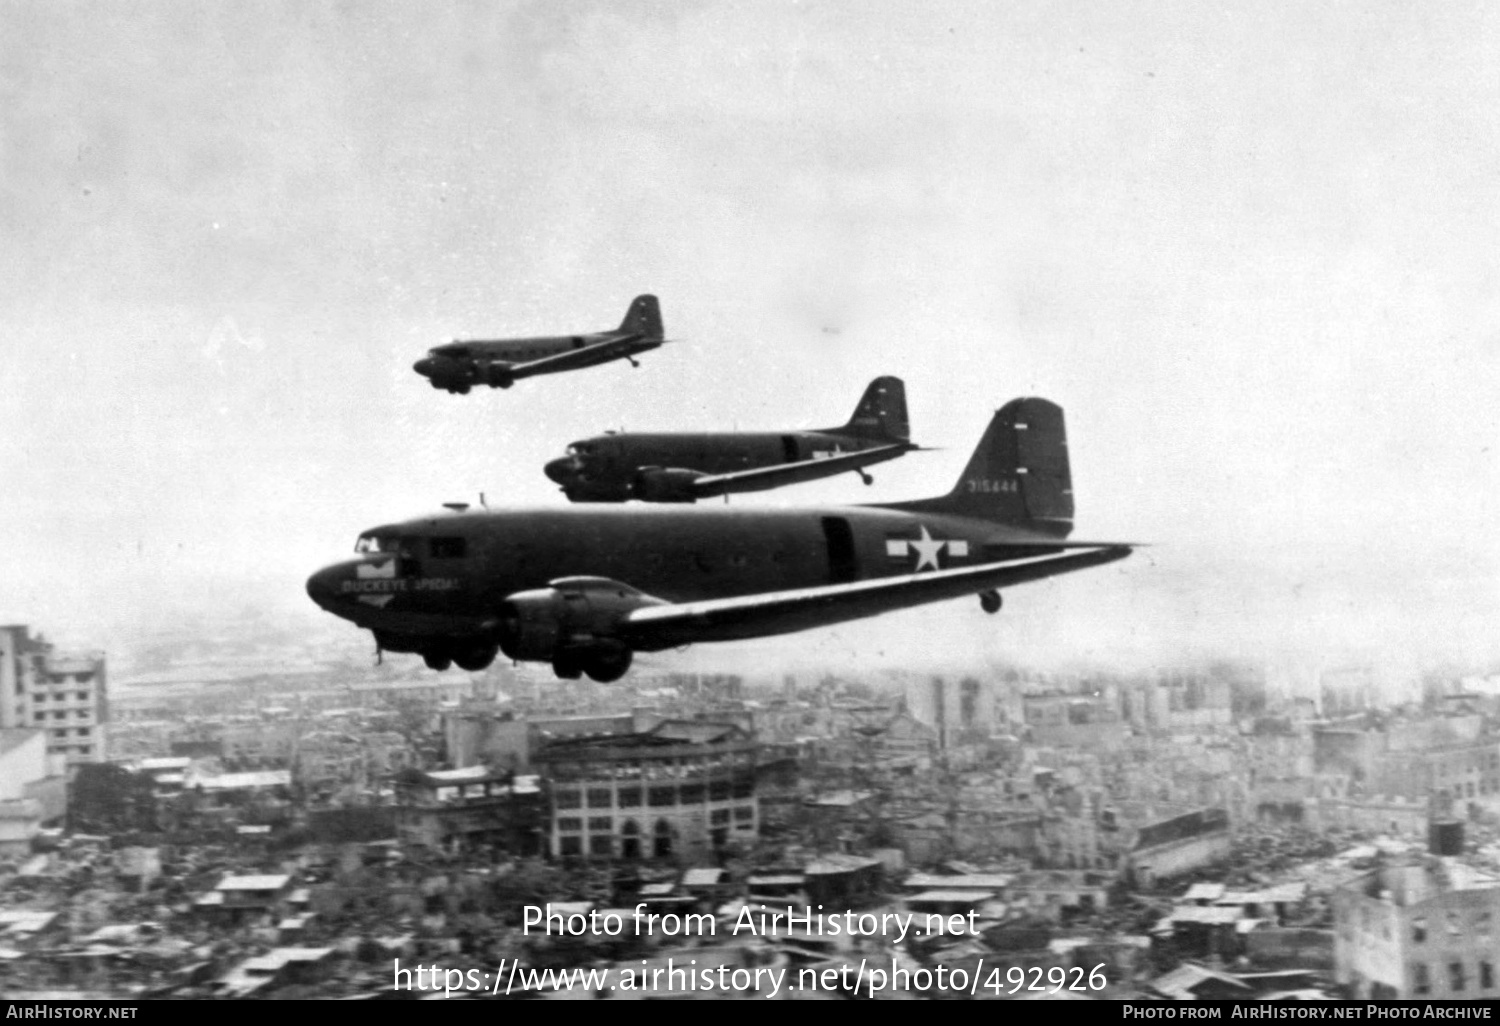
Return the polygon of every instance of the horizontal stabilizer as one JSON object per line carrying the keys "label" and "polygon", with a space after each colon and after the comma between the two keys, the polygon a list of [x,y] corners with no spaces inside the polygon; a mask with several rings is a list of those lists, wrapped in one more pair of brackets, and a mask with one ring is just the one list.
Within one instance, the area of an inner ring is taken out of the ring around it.
{"label": "horizontal stabilizer", "polygon": [[704,498],[728,494],[766,490],[816,480],[859,469],[897,458],[918,447],[906,443],[899,443],[831,457],[806,460],[793,463],[716,475],[706,475],[693,481],[691,486],[695,497]]}
{"label": "horizontal stabilizer", "polygon": [[603,340],[578,348],[527,362],[509,365],[508,373],[514,379],[593,365],[607,359],[624,357],[632,352],[632,346],[644,337],[639,334],[625,335],[612,335]]}
{"label": "horizontal stabilizer", "polygon": [[1130,555],[1130,547],[1117,545],[1077,554],[1039,559],[1022,563],[997,563],[740,597],[674,604],[637,609],[624,618],[619,636],[638,651],[655,651],[693,643],[736,640],[798,631],[845,622],[927,603],[1035,581],[1120,560]]}

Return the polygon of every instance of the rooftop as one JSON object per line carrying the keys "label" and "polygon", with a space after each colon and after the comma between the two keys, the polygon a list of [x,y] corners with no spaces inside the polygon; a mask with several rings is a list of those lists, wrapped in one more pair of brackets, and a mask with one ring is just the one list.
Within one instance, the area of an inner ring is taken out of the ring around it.
{"label": "rooftop", "polygon": [[276,875],[259,875],[227,876],[216,886],[215,891],[243,891],[278,890],[287,885],[291,878],[285,874]]}

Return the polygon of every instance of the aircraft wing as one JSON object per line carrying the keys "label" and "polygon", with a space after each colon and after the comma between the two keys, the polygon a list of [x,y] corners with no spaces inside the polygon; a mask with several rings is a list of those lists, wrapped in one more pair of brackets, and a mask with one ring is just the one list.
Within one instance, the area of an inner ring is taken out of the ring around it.
{"label": "aircraft wing", "polygon": [[690,484],[695,497],[704,498],[733,493],[765,490],[818,479],[861,468],[896,458],[918,447],[909,443],[898,443],[825,458],[818,458],[770,467],[699,477]]}
{"label": "aircraft wing", "polygon": [[508,373],[514,378],[595,365],[602,360],[625,356],[630,353],[632,345],[645,337],[642,333],[616,334],[607,339],[578,348],[527,362],[509,365]]}
{"label": "aircraft wing", "polygon": [[834,624],[927,603],[1035,581],[1120,560],[1131,554],[1129,546],[1113,545],[1083,553],[1018,562],[988,564],[748,596],[642,607],[627,614],[619,627],[621,639],[638,651],[652,651],[695,643],[735,640],[792,632]]}

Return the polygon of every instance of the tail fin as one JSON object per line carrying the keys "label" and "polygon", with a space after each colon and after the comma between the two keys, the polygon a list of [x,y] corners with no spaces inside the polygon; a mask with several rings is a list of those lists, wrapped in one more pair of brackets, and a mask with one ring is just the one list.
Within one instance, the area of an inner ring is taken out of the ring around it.
{"label": "tail fin", "polygon": [[868,386],[848,423],[840,427],[827,430],[870,439],[895,442],[909,442],[909,429],[907,407],[903,380],[893,376],[884,376],[873,380]]}
{"label": "tail fin", "polygon": [[1071,531],[1074,508],[1063,411],[1060,406],[1041,398],[1018,398],[998,410],[954,488],[947,496],[893,505],[893,508],[932,513],[948,513],[1023,525],[1063,538]]}
{"label": "tail fin", "polygon": [[650,338],[659,339],[663,338],[663,327],[657,297],[646,293],[635,298],[620,325],[618,332],[625,333],[640,334]]}

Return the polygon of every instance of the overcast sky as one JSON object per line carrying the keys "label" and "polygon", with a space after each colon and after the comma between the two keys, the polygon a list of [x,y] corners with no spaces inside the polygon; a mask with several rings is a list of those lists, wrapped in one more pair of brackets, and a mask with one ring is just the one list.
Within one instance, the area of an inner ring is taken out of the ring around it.
{"label": "overcast sky", "polygon": [[[348,553],[360,529],[486,493],[490,504],[563,504],[540,467],[573,440],[611,427],[663,430],[812,427],[843,422],[869,378],[892,373],[906,380],[915,440],[941,448],[877,468],[870,489],[851,477],[733,501],[750,505],[896,500],[947,491],[993,410],[1014,395],[1046,395],[1066,408],[1081,536],[1153,542],[1128,562],[1013,591],[997,619],[965,601],[732,650],[752,658],[1157,659],[1211,651],[1334,659],[1361,652],[1473,655],[1494,652],[1500,604],[1496,454],[1500,360],[1500,11],[1488,3],[708,3],[82,3],[0,2],[0,535],[7,540],[0,613],[83,644],[194,605],[268,604],[291,621],[323,617],[301,590],[309,572]],[[642,359],[459,397],[436,391],[409,369],[427,347],[456,338],[612,328],[636,293],[659,294],[671,345]]]}

